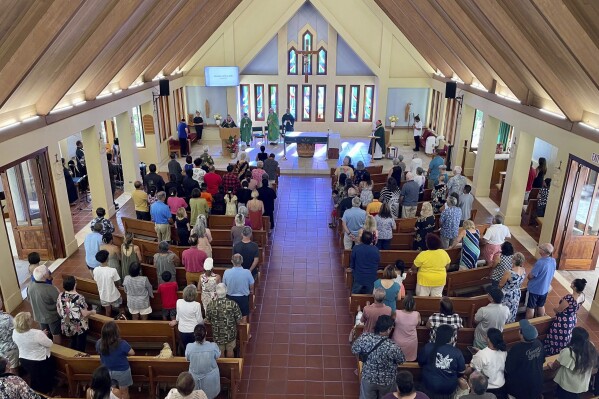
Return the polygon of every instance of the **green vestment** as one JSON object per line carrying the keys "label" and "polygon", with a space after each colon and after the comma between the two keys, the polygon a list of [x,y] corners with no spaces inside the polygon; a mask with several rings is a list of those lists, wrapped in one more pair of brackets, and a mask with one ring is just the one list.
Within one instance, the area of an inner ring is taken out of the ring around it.
{"label": "green vestment", "polygon": [[250,143],[252,139],[252,122],[250,118],[248,117],[243,117],[240,122],[240,129],[241,141],[246,143]]}
{"label": "green vestment", "polygon": [[274,142],[278,141],[280,133],[280,128],[279,123],[278,116],[276,112],[272,112],[274,113],[268,115],[267,121],[268,133],[268,141],[270,142]]}
{"label": "green vestment", "polygon": [[[384,155],[386,151],[385,138],[385,129],[382,125],[378,127],[374,133],[374,136],[377,137],[371,144],[374,147],[375,143],[379,144]],[[375,149],[371,148],[369,152],[373,153]]]}

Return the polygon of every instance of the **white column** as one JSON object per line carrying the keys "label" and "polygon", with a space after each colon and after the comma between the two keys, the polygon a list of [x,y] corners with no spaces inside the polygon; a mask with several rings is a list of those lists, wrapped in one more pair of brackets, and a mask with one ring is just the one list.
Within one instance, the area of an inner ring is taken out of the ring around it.
{"label": "white column", "polygon": [[528,174],[534,146],[534,136],[514,128],[514,143],[512,144],[510,156],[508,163],[502,196],[500,209],[505,218],[505,225],[520,225],[521,219],[522,208],[525,195]]}
{"label": "white column", "polygon": [[494,158],[498,134],[499,120],[495,118],[485,115],[483,121],[483,125],[476,158],[473,179],[473,187],[474,195],[480,197],[488,197],[490,192],[490,184],[494,162]]}
{"label": "white column", "polygon": [[112,216],[115,212],[109,177],[105,146],[100,136],[100,125],[96,125],[88,128],[82,131],[82,139],[84,147],[87,172],[91,195],[92,205],[93,210],[101,207],[106,210],[108,217]]}
{"label": "white column", "polygon": [[119,141],[124,183],[124,191],[131,194],[135,188],[134,187],[135,180],[141,180],[139,169],[139,157],[134,130],[131,123],[132,117],[131,111],[124,112],[116,116],[116,124],[119,135]]}
{"label": "white column", "polygon": [[[555,165],[550,166],[545,177],[553,179],[552,180],[546,207],[543,225],[541,231],[539,242],[542,243],[551,243],[555,245],[556,243],[552,242],[554,226],[555,225],[558,211],[561,204],[561,199],[566,170],[568,163],[570,152],[558,149]],[[560,161],[561,163],[561,168],[559,169]]]}
{"label": "white column", "polygon": [[454,139],[451,166],[461,166],[464,150],[463,148],[465,139],[468,141],[468,147],[469,149],[472,132],[472,122],[474,119],[474,114],[475,110],[474,108],[464,104],[462,110],[462,114],[459,120],[459,124],[456,130],[456,135]]}
{"label": "white column", "polygon": [[0,290],[4,303],[4,307],[7,312],[11,312],[19,306],[23,300],[21,294],[15,268],[13,256],[11,249],[4,217],[0,214]]}

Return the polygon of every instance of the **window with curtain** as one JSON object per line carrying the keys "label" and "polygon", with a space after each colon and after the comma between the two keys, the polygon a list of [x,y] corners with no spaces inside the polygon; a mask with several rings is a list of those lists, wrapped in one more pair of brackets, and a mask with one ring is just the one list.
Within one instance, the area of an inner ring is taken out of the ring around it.
{"label": "window with curtain", "polygon": [[254,85],[255,93],[255,121],[265,121],[264,106],[264,86],[265,85],[261,84]]}
{"label": "window with curtain", "polygon": [[364,88],[364,101],[363,118],[363,122],[372,122],[373,118],[373,107],[374,89],[374,85],[366,85]]}
{"label": "window with curtain", "polygon": [[297,75],[298,71],[297,66],[297,55],[296,50],[293,46],[288,52],[288,75]]}
{"label": "window with curtain", "polygon": [[143,129],[141,109],[138,105],[138,107],[132,107],[132,123],[134,130],[136,142],[136,147],[145,147],[145,139]]}
{"label": "window with curtain", "polygon": [[512,126],[502,121],[501,121],[499,125],[499,128],[497,144],[501,144],[502,146],[503,151],[506,151],[511,140],[511,136],[513,128]]}
{"label": "window with curtain", "polygon": [[470,149],[473,150],[477,150],[479,144],[481,131],[483,126],[483,119],[484,115],[483,112],[477,109],[475,112],[472,133]]}
{"label": "window with curtain", "polygon": [[287,105],[290,110],[290,112],[297,121],[297,96],[298,86],[296,85],[288,85],[287,90]]}
{"label": "window with curtain", "polygon": [[360,86],[354,85],[350,85],[349,104],[349,112],[348,121],[353,122],[358,122],[359,106],[359,92]]}
{"label": "window with curtain", "polygon": [[312,86],[310,85],[303,85],[302,88],[302,121],[311,121],[311,92]]}
{"label": "window with curtain", "polygon": [[345,85],[336,85],[335,88],[335,111],[334,122],[343,122],[344,120],[345,93]]}
{"label": "window with curtain", "polygon": [[272,85],[268,85],[269,93],[269,108],[272,108],[277,114],[278,112],[278,85],[274,84]]}
{"label": "window with curtain", "polygon": [[242,84],[241,86],[240,84],[240,110],[242,115],[247,113],[249,117],[250,113],[250,85],[246,84]]}
{"label": "window with curtain", "polygon": [[101,125],[101,129],[100,134],[102,139],[105,144],[108,142],[107,139],[106,122],[104,121],[99,125]]}
{"label": "window with curtain", "polygon": [[319,50],[318,55],[318,65],[317,74],[320,75],[326,75],[327,73],[327,52],[322,46]]}
{"label": "window with curtain", "polygon": [[[313,34],[306,30],[302,37],[303,51],[311,51],[313,46]],[[312,75],[312,55],[308,54],[303,56],[304,73],[308,75]]]}
{"label": "window with curtain", "polygon": [[316,122],[325,122],[326,102],[326,85],[317,85],[316,88],[317,95],[316,100],[317,109],[316,112]]}

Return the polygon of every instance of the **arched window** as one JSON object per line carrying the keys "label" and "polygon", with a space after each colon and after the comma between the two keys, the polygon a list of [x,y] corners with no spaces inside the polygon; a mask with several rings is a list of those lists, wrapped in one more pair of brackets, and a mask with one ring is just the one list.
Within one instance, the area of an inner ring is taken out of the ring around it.
{"label": "arched window", "polygon": [[320,75],[326,75],[327,73],[327,51],[322,47],[321,47],[318,52],[318,63],[317,74]]}
{"label": "arched window", "polygon": [[[313,47],[313,34],[306,30],[302,37],[302,50],[307,51],[311,51]],[[303,70],[304,74],[311,75],[312,73],[312,54],[308,54],[303,56]]]}
{"label": "arched window", "polygon": [[297,56],[296,49],[292,47],[288,52],[288,75],[297,75],[298,71],[297,64]]}

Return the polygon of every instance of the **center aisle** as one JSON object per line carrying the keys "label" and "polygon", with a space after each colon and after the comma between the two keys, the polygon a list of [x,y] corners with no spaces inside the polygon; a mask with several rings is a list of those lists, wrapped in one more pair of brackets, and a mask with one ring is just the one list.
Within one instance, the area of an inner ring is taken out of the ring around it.
{"label": "center aisle", "polygon": [[340,260],[341,253],[335,231],[328,226],[332,207],[330,181],[329,177],[283,176],[279,179],[275,216],[275,228],[272,234],[272,245],[266,248],[265,265],[261,272],[261,280],[257,291],[256,311],[251,315],[252,337],[248,350],[239,397],[248,399],[279,398],[341,398],[354,399],[358,397],[359,387],[356,373],[356,359],[350,352],[348,338],[353,322],[348,312],[348,296]]}

